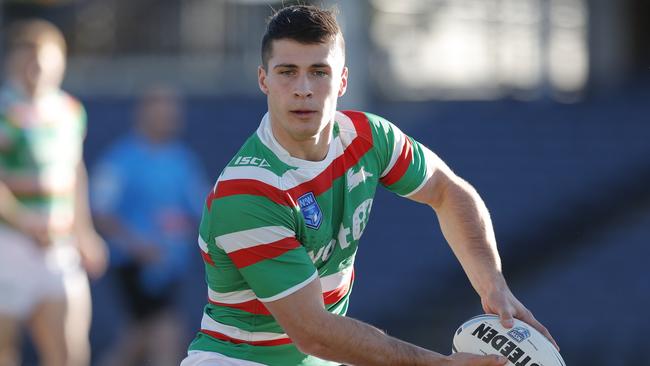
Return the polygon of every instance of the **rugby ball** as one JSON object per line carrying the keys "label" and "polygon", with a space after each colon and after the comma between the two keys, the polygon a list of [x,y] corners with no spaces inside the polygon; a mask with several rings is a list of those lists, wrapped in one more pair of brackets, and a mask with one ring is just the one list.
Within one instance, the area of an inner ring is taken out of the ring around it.
{"label": "rugby ball", "polygon": [[497,315],[485,314],[471,318],[459,327],[453,338],[452,349],[453,353],[462,352],[483,355],[503,355],[509,360],[507,365],[516,366],[566,366],[561,356],[550,341],[543,335],[531,326],[522,321],[515,319],[513,328],[508,329],[502,326]]}

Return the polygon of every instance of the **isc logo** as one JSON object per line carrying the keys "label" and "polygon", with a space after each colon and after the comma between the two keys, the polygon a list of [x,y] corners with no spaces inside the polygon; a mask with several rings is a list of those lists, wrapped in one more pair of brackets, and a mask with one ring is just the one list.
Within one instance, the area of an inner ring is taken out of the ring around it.
{"label": "isc logo", "polygon": [[235,160],[234,165],[249,165],[263,167],[270,167],[270,165],[265,159],[256,157],[248,156],[240,156]]}

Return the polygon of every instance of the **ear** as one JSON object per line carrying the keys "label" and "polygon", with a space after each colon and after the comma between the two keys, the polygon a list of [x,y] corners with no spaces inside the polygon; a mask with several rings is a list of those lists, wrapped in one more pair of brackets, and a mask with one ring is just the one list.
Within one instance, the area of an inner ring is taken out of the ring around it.
{"label": "ear", "polygon": [[258,68],[258,84],[260,89],[264,94],[268,95],[268,87],[266,84],[266,72],[263,66],[261,64]]}
{"label": "ear", "polygon": [[341,97],[345,94],[347,88],[348,74],[348,68],[344,66],[342,72],[341,76],[341,80],[339,88],[338,96]]}

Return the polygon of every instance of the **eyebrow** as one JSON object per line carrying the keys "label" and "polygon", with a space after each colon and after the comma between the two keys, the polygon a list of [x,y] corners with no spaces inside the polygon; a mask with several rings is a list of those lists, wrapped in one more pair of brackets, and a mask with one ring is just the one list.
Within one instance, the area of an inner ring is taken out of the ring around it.
{"label": "eyebrow", "polygon": [[[278,64],[273,67],[273,69],[282,68],[298,68],[298,66],[294,64]],[[332,67],[328,64],[322,63],[318,63],[308,66],[311,68],[330,68]]]}

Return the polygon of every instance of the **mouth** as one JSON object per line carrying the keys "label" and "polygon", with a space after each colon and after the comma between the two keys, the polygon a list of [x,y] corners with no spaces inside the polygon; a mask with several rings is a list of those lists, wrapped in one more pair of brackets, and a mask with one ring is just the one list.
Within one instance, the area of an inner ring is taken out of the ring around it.
{"label": "mouth", "polygon": [[298,110],[291,110],[290,113],[297,117],[302,118],[307,118],[312,116],[316,114],[318,112],[314,110],[300,109],[296,109]]}

